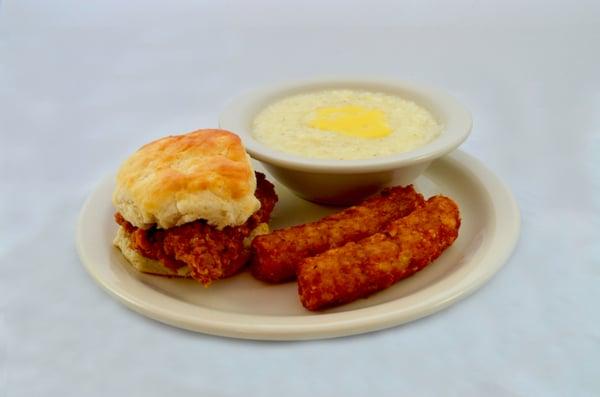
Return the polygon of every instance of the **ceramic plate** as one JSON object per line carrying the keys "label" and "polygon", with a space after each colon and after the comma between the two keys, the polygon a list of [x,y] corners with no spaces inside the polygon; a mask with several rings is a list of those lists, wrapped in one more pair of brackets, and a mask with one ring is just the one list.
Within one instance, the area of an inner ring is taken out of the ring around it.
{"label": "ceramic plate", "polygon": [[[428,315],[447,307],[479,288],[496,273],[510,256],[519,235],[520,218],[517,206],[508,188],[476,159],[460,151],[434,162],[422,176],[415,181],[415,187],[427,197],[439,193],[447,195],[457,202],[461,210],[462,224],[458,239],[444,254],[422,271],[388,289],[356,302],[318,313],[306,311],[299,302],[296,282],[279,285],[269,285],[256,280],[246,272],[204,288],[193,280],[172,279],[147,275],[136,272],[111,243],[117,229],[113,216],[111,196],[115,181],[112,176],[104,180],[90,196],[81,211],[76,237],[79,254],[86,269],[101,286],[131,309],[156,320],[178,327],[209,334],[249,339],[286,340],[326,338],[362,333],[399,325]],[[313,221],[336,210],[303,201],[270,178],[275,184],[280,200],[273,213],[271,227],[276,228]]]}

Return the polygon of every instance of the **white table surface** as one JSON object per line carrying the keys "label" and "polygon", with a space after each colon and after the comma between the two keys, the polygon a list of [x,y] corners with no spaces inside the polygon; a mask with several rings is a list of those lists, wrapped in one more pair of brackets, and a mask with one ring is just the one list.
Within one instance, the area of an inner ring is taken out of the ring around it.
{"label": "white table surface", "polygon": [[[599,2],[517,1],[475,2],[367,2],[351,1],[289,3],[274,1],[237,2],[89,1],[2,1],[0,18],[0,396],[150,396],[169,395],[236,396],[527,396],[599,396],[600,392],[600,32]],[[512,187],[522,212],[522,237],[512,258],[493,280],[473,296],[442,312],[405,326],[356,337],[297,343],[273,343],[232,340],[187,332],[154,322],[126,309],[97,287],[80,264],[74,246],[75,221],[81,205],[96,183],[139,145],[158,136],[216,125],[219,111],[229,98],[246,89],[282,79],[338,74],[382,75],[429,83],[450,91],[474,112],[474,131],[462,148],[482,160]]]}

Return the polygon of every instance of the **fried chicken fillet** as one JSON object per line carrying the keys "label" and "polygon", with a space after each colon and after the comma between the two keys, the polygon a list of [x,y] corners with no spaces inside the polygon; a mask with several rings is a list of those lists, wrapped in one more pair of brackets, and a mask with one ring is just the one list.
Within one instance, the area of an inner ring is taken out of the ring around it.
{"label": "fried chicken fillet", "polygon": [[191,276],[206,286],[213,281],[233,275],[240,271],[247,262],[250,256],[250,250],[245,241],[258,226],[268,221],[277,199],[274,187],[265,177],[262,173],[256,172],[257,186],[255,193],[256,198],[260,201],[261,207],[243,224],[239,226],[229,226],[219,230],[202,220],[193,221],[179,226],[167,229],[161,229],[154,227],[147,229],[136,228],[128,222],[117,212],[115,220],[131,234],[131,247],[145,257],[159,261],[176,273],[177,269],[187,265],[190,269]]}
{"label": "fried chicken fillet", "polygon": [[412,185],[405,187],[395,187],[386,189],[379,194],[366,200],[360,204],[349,208],[315,222],[277,230],[269,234],[256,237],[252,242],[253,256],[251,266],[252,274],[258,279],[272,283],[279,283],[295,279],[298,264],[305,258],[316,255],[332,248],[339,247],[349,242],[356,241],[378,232],[388,223],[393,220],[407,215],[424,203],[423,196],[415,191]]}
{"label": "fried chicken fillet", "polygon": [[305,259],[298,267],[298,288],[300,299],[305,308],[315,311],[354,301],[384,289],[404,278],[408,277],[422,269],[434,260],[456,240],[460,224],[459,208],[451,199],[443,196],[436,196],[427,200],[426,204],[405,217],[392,222],[381,232],[356,242],[351,242],[341,247],[329,250],[319,255]]}

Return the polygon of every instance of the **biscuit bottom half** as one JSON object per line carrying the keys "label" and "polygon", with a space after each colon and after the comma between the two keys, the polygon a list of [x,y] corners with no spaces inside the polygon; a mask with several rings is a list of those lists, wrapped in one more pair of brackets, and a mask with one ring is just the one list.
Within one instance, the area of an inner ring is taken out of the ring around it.
{"label": "biscuit bottom half", "polygon": [[141,272],[155,275],[173,277],[191,277],[189,266],[185,265],[175,270],[164,266],[160,261],[148,258],[142,255],[131,247],[131,233],[127,232],[124,227],[120,226],[113,241],[114,245],[121,250],[122,254],[135,269]]}
{"label": "biscuit bottom half", "polygon": [[[183,278],[193,278],[192,271],[188,265],[180,261],[173,260],[169,263],[179,263],[180,267],[166,266],[159,260],[146,257],[136,250],[132,241],[132,233],[128,232],[125,227],[119,226],[117,233],[113,241],[113,245],[120,249],[123,255],[132,266],[138,271],[145,273],[159,276]],[[249,249],[252,241],[256,236],[269,233],[270,230],[267,223],[262,223],[255,227],[251,232],[243,241],[243,251],[242,255],[249,258]],[[225,274],[224,277],[233,276],[247,264],[247,258],[242,265],[231,274]]]}

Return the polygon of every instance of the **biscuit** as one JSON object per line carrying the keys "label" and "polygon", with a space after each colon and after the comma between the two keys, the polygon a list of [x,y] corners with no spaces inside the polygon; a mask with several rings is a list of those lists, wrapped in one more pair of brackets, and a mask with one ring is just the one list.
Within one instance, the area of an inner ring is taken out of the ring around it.
{"label": "biscuit", "polygon": [[241,225],[260,208],[260,203],[255,196],[256,178],[248,156],[239,137],[231,132],[215,129],[202,129],[182,135],[171,136],[154,141],[142,147],[126,160],[118,171],[115,190],[113,194],[113,203],[117,210],[128,222],[137,227],[146,229],[154,225],[166,229],[200,219],[205,220],[219,230],[227,226]]}

